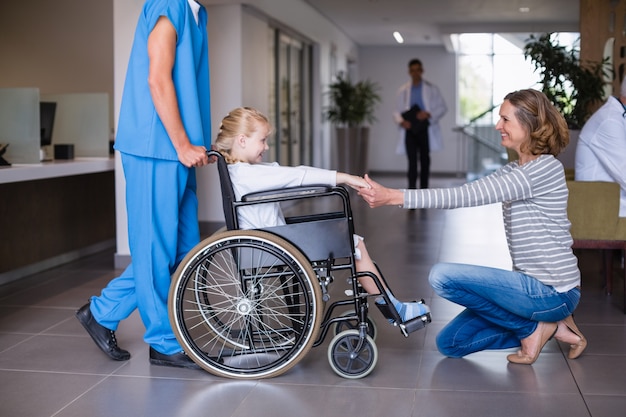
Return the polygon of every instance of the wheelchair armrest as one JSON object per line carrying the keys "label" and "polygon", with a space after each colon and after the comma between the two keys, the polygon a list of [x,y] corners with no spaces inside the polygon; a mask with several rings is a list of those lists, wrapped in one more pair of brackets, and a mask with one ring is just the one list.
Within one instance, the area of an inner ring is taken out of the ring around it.
{"label": "wheelchair armrest", "polygon": [[346,214],[342,212],[331,212],[327,213],[318,213],[311,215],[312,214],[306,215],[285,217],[286,224],[292,224],[305,222],[310,221],[313,219],[317,221],[324,220],[328,220],[344,218],[346,217]]}
{"label": "wheelchair armrest", "polygon": [[312,186],[302,186],[285,188],[252,193],[242,196],[241,201],[244,202],[256,202],[266,200],[281,199],[285,199],[305,197],[317,194],[322,194],[330,192],[335,187],[324,185],[314,185]]}

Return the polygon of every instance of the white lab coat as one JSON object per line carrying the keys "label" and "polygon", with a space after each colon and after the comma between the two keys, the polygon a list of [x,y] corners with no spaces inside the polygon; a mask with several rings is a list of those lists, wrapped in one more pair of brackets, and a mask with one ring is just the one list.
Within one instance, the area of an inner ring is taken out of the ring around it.
{"label": "white lab coat", "polygon": [[619,183],[621,188],[619,217],[626,217],[626,119],[623,115],[626,110],[622,103],[611,96],[604,105],[594,113],[581,130],[576,150],[575,161],[575,179],[581,181],[603,181]]}
{"label": "white lab coat", "polygon": [[[425,80],[422,80],[423,85],[422,90],[423,99],[425,110],[431,114],[428,131],[430,151],[435,152],[443,149],[443,140],[439,120],[447,113],[447,106],[437,87],[433,84]],[[397,92],[396,99],[396,109],[393,114],[394,121],[398,127],[398,140],[396,153],[400,155],[405,155],[405,135],[406,131],[400,125],[403,119],[401,114],[410,109],[410,94],[412,82],[410,81],[400,87]]]}

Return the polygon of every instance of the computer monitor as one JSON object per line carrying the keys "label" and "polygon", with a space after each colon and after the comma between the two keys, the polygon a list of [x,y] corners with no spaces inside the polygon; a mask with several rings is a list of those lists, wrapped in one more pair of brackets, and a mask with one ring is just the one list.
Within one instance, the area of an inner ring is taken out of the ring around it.
{"label": "computer monitor", "polygon": [[40,135],[41,142],[41,147],[50,146],[52,143],[52,134],[57,103],[55,102],[40,102],[40,128],[41,136]]}

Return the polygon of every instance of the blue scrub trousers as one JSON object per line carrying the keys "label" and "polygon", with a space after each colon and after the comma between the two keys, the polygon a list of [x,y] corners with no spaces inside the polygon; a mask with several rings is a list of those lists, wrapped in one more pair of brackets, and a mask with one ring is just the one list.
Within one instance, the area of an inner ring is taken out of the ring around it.
{"label": "blue scrub trousers", "polygon": [[122,161],[126,182],[126,199],[131,263],[121,275],[111,281],[98,297],[92,297],[91,310],[97,322],[112,330],[116,330],[120,321],[127,318],[137,307],[146,329],[144,341],[156,350],[167,355],[180,352],[182,348],[176,339],[169,322],[167,303],[171,277],[181,260],[199,241],[198,208],[195,169],[186,167],[178,161],[139,157],[122,153]]}

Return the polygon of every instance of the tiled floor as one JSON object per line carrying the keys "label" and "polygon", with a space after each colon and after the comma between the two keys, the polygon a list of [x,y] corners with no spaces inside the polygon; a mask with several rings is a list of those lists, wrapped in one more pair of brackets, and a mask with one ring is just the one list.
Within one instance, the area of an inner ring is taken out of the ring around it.
{"label": "tiled floor", "polygon": [[[460,359],[445,358],[435,349],[434,338],[441,327],[460,310],[457,306],[434,296],[426,280],[430,266],[437,261],[467,262],[506,267],[509,261],[503,237],[498,206],[448,211],[424,210],[406,211],[391,207],[371,210],[358,200],[353,201],[357,232],[365,236],[370,251],[397,295],[409,299],[424,297],[433,309],[433,323],[406,339],[373,309],[372,318],[377,322],[379,361],[373,372],[364,379],[348,380],[334,374],[327,361],[326,343],[314,349],[289,372],[273,379],[246,381],[222,379],[201,371],[156,367],[148,363],[148,348],[141,340],[143,328],[137,313],[121,324],[117,334],[120,345],[133,353],[130,362],[109,361],[95,346],[74,317],[74,311],[118,273],[112,266],[112,252],[106,252],[0,287],[0,416],[57,417],[141,416],[164,417],[214,416],[218,417],[283,416],[462,417],[526,417],[530,416],[611,417],[626,415],[626,317],[622,311],[622,283],[616,277],[613,297],[603,295],[597,254],[588,251],[580,255],[584,289],[576,320],[590,342],[586,353],[576,361],[568,361],[564,355],[568,348],[551,340],[534,366],[508,365],[504,351],[483,352]],[[381,182],[394,186],[402,186],[400,178],[380,177]],[[435,179],[433,185],[447,186],[459,180]],[[338,292],[343,284],[335,283]]]}

